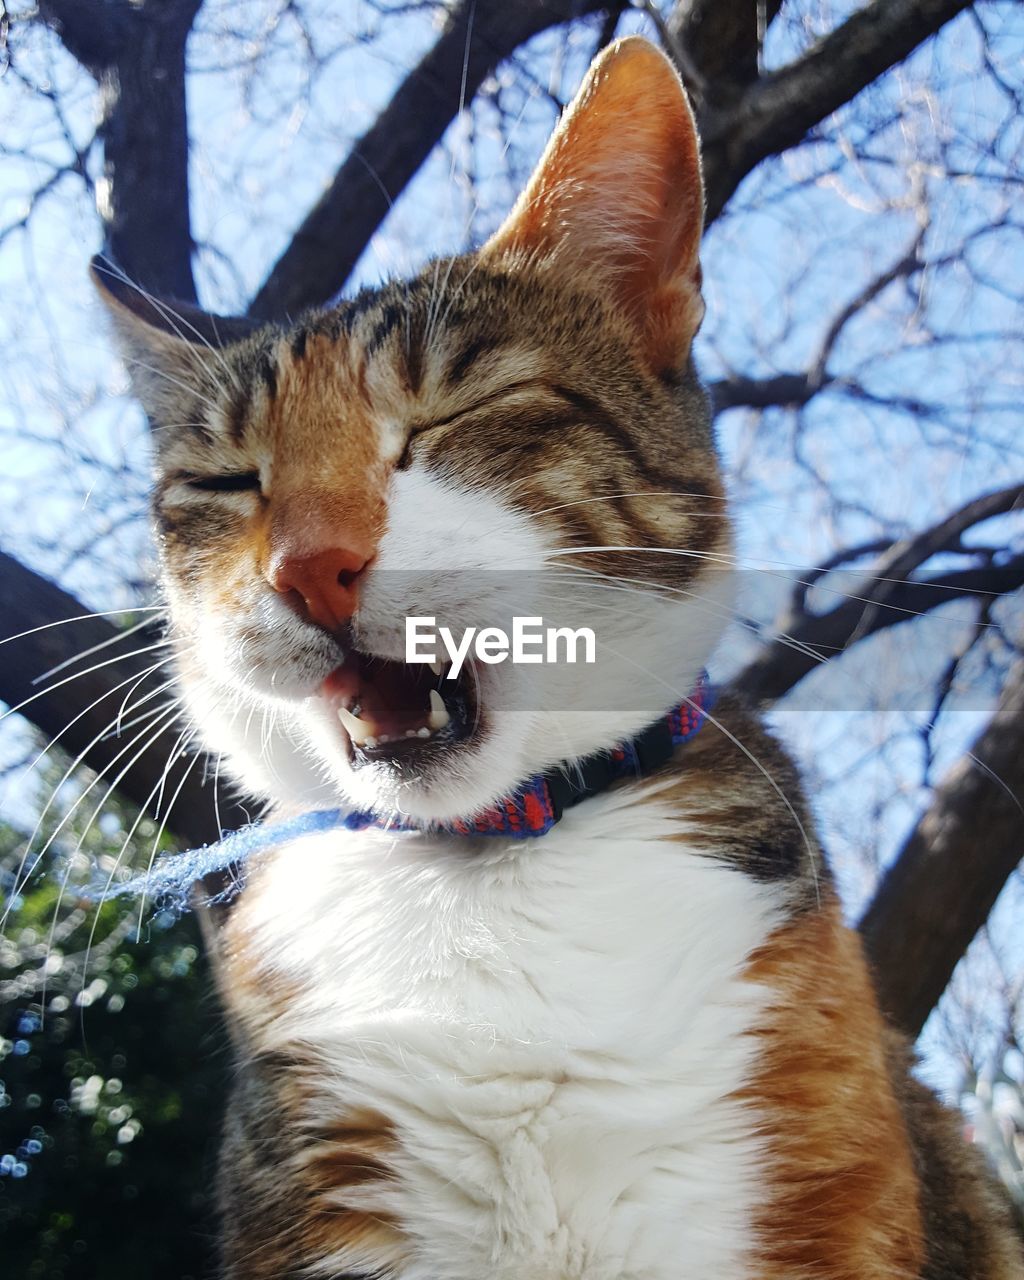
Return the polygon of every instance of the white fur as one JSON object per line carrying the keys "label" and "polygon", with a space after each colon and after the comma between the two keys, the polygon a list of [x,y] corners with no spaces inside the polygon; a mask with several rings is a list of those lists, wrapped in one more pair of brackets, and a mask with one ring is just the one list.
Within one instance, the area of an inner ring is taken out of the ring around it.
{"label": "white fur", "polygon": [[476,813],[531,775],[612,746],[634,735],[689,694],[728,617],[733,581],[716,561],[689,591],[657,593],[572,573],[539,521],[473,484],[415,468],[395,474],[389,494],[387,528],[360,594],[359,641],[364,648],[399,661],[405,654],[405,617],[431,615],[452,629],[500,623],[511,613],[544,615],[547,625],[594,625],[598,635],[598,665],[498,666],[477,668],[479,696],[489,731],[472,753],[460,753],[440,778],[397,784],[385,767],[350,768],[333,706],[317,696],[320,684],[341,658],[334,642],[321,630],[303,622],[257,574],[240,567],[232,611],[213,604],[198,611],[194,662],[183,656],[182,673],[191,710],[213,750],[225,753],[230,772],[277,801],[299,809],[340,802],[384,812],[396,809],[422,820],[444,820]]}
{"label": "white fur", "polygon": [[[732,1096],[748,1077],[756,1044],[751,1035],[766,995],[740,978],[746,961],[782,918],[779,890],[756,883],[704,853],[699,836],[650,794],[662,784],[610,793],[570,811],[547,838],[516,844],[370,832],[306,838],[272,856],[238,906],[246,940],[298,992],[262,1047],[312,1045],[324,1058],[319,1124],[363,1106],[384,1112],[399,1132],[398,1181],[340,1193],[338,1203],[397,1215],[411,1242],[402,1280],[748,1280],[752,1214],[765,1195],[755,1117]],[[310,1273],[326,1277],[374,1262],[349,1252],[317,1261]]]}

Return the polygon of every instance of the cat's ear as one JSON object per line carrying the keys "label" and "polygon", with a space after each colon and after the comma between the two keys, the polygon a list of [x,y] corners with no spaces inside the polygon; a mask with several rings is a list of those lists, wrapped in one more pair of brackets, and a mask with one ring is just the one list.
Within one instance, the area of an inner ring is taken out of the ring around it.
{"label": "cat's ear", "polygon": [[631,36],[612,44],[592,65],[574,101],[565,112],[529,184],[501,228],[483,249],[483,255],[526,254],[589,281],[623,306],[642,330],[646,355],[657,373],[681,366],[704,313],[700,290],[699,246],[703,227],[703,192],[696,125],[682,83],[668,59],[651,42]]}
{"label": "cat's ear", "polygon": [[191,392],[208,399],[213,389],[211,383],[225,367],[213,353],[248,337],[262,326],[247,319],[214,315],[189,304],[159,300],[130,281],[126,275],[100,255],[90,261],[90,276],[109,314],[136,394],[150,418],[158,422],[174,420]]}

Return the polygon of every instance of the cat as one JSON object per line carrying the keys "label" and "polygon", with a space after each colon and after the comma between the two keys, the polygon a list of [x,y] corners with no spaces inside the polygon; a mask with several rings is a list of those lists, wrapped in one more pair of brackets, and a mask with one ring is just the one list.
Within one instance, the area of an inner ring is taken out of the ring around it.
{"label": "cat", "polygon": [[[182,686],[192,717],[242,787],[285,816],[339,807],[366,815],[363,829],[332,828],[284,843],[252,868],[242,895],[214,922],[212,949],[237,1061],[219,1174],[224,1277],[451,1280],[1020,1280],[1024,1266],[1005,1208],[954,1119],[909,1075],[910,1049],[881,1019],[857,936],[845,928],[793,765],[751,711],[724,694],[711,708],[701,679],[730,611],[731,533],[706,402],[690,352],[703,312],[699,255],[704,205],[696,127],[678,74],[655,46],[632,36],[599,56],[509,217],[482,249],[286,324],[260,326],[161,303],[101,270],[94,273],[156,434],[155,520]],[[464,620],[488,607],[491,575],[554,583],[565,607],[609,615],[602,634],[624,662],[546,671],[543,700],[529,701],[528,671],[476,661],[456,680],[404,661],[403,619],[417,613]],[[535,838],[477,833],[536,777],[568,787]],[[625,758],[635,775],[582,787],[599,762]],[[673,706],[691,721],[686,742],[657,728]]]}

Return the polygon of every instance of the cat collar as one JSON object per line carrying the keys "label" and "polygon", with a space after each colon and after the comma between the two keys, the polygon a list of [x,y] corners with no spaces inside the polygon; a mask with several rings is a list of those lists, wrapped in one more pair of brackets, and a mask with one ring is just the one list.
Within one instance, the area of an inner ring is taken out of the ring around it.
{"label": "cat collar", "polygon": [[693,738],[703,726],[715,698],[706,673],[702,672],[691,695],[636,737],[610,750],[593,754],[567,768],[563,766],[533,777],[510,795],[471,818],[426,824],[400,814],[380,815],[370,811],[318,810],[277,822],[251,824],[199,849],[162,856],[148,872],[121,883],[95,888],[90,896],[106,898],[130,895],[151,897],[173,910],[186,909],[192,886],[206,877],[217,876],[219,886],[208,895],[207,902],[227,901],[241,889],[243,865],[255,856],[299,837],[334,830],[360,831],[372,828],[397,832],[431,831],[463,837],[497,837],[519,841],[541,837],[553,828],[566,810],[602,792],[619,779],[648,777],[668,762],[676,748]]}
{"label": "cat collar", "polygon": [[[607,789],[614,782],[628,777],[641,778],[653,773],[667,763],[676,748],[697,735],[713,702],[706,673],[702,673],[691,696],[633,739],[605,752],[598,752],[572,765],[571,771],[563,766],[535,776],[510,795],[471,818],[431,824],[430,829],[461,836],[494,836],[512,839],[528,839],[543,836],[559,821],[565,810]],[[395,814],[385,818],[371,812],[339,815],[338,825],[353,831],[374,827],[404,831],[424,829],[424,824]]]}

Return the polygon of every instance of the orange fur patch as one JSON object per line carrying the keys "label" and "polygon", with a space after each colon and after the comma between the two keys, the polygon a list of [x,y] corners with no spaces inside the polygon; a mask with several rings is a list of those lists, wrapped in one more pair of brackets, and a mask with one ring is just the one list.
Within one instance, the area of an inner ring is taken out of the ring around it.
{"label": "orange fur patch", "polygon": [[577,280],[589,280],[597,292],[608,292],[640,328],[645,359],[656,372],[679,366],[703,317],[698,256],[703,224],[703,191],[696,126],[681,80],[667,57],[644,39],[628,37],[614,43],[595,61],[574,101],[563,116],[531,180],[506,221],[484,249],[485,258],[506,254],[550,259]]}
{"label": "orange fur patch", "polygon": [[834,898],[822,910],[803,914],[777,932],[750,962],[749,977],[773,990],[768,1016],[760,1031],[759,1068],[744,1094],[761,1118],[768,1154],[767,1176],[771,1189],[757,1227],[760,1280],[917,1280],[924,1257],[917,1182],[903,1116],[891,1083],[883,1026],[858,936],[843,926]]}
{"label": "orange fur patch", "polygon": [[295,359],[283,343],[280,348],[277,395],[267,409],[266,434],[276,444],[267,515],[255,531],[261,543],[256,559],[265,566],[272,554],[307,554],[336,545],[352,546],[371,558],[386,525],[386,488],[391,470],[382,457],[380,431],[363,396],[352,395],[358,370],[365,364],[365,355],[353,339],[332,340],[322,335],[312,335],[302,356]]}

